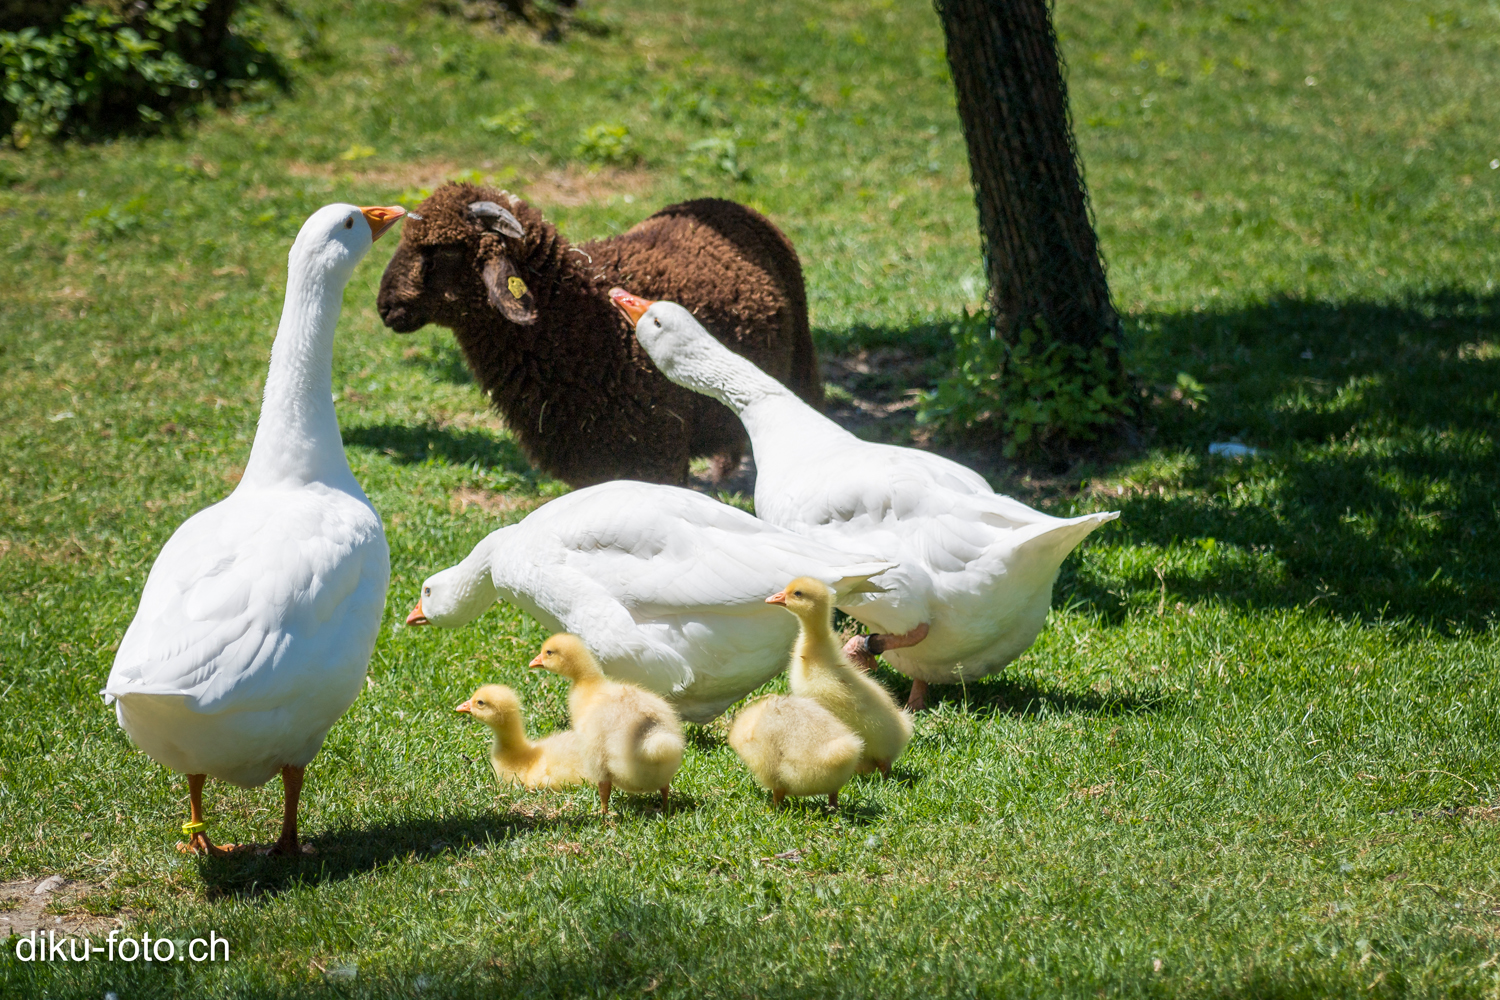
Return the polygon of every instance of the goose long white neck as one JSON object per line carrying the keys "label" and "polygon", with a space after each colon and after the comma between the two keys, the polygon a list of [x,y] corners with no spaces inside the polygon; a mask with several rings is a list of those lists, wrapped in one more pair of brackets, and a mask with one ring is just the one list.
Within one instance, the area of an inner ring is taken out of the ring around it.
{"label": "goose long white neck", "polygon": [[811,440],[827,436],[848,437],[848,433],[816,411],[792,392],[749,360],[731,351],[695,322],[690,343],[670,345],[652,353],[653,360],[669,380],[717,400],[738,414],[749,435],[759,468],[766,453],[800,454]]}
{"label": "goose long white neck", "polygon": [[283,314],[273,346],[256,436],[242,482],[260,486],[319,482],[363,496],[347,464],[332,398],[331,375],[334,338],[347,276],[337,270],[306,266],[310,262],[295,252],[291,255]]}

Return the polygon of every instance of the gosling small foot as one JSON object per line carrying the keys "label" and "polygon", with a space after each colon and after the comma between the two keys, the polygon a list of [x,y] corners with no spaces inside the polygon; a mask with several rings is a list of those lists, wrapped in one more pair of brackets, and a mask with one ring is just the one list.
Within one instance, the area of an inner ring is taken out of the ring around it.
{"label": "gosling small foot", "polygon": [[915,713],[925,709],[928,686],[927,682],[919,679],[914,679],[906,704],[907,709]]}
{"label": "gosling small foot", "polygon": [[838,791],[829,793],[828,800],[828,804],[831,809],[836,809],[838,806]]}
{"label": "gosling small foot", "polygon": [[783,790],[778,789],[773,791],[773,806],[779,807],[785,798],[786,792]]}
{"label": "gosling small foot", "polygon": [[598,785],[598,792],[601,805],[601,814],[607,816],[609,813],[609,804],[612,792],[612,782],[608,781],[601,781]]}
{"label": "gosling small foot", "polygon": [[891,771],[891,764],[892,763],[885,761],[875,763],[883,778],[889,778]]}
{"label": "gosling small foot", "polygon": [[664,812],[668,810],[669,802],[669,786],[665,786],[660,789],[661,799],[661,807]]}

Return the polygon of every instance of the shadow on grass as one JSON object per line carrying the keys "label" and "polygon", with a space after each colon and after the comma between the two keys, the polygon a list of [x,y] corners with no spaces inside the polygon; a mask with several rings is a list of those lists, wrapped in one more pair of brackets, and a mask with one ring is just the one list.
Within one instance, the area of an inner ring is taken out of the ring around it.
{"label": "shadow on grass", "polygon": [[391,424],[344,428],[342,436],[345,446],[366,448],[385,454],[400,464],[420,464],[432,461],[455,465],[478,465],[492,469],[496,468],[522,476],[534,477],[534,472],[515,442],[485,431],[443,429],[430,424],[414,426]]}
{"label": "shadow on grass", "polygon": [[926,702],[930,708],[951,705],[977,715],[1006,715],[1018,718],[1034,718],[1052,715],[1092,715],[1106,717],[1138,715],[1165,711],[1171,707],[1171,697],[1165,693],[1146,693],[1122,691],[1103,694],[1090,690],[1079,692],[1039,686],[1003,671],[968,684],[930,685]]}
{"label": "shadow on grass", "polygon": [[[1500,593],[1500,526],[1494,485],[1500,481],[1500,344],[1496,344],[1500,297],[1446,292],[1398,303],[1322,303],[1279,299],[1239,310],[1141,317],[1134,340],[1161,386],[1184,371],[1203,385],[1203,398],[1195,408],[1156,395],[1158,443],[1187,452],[1179,489],[1132,491],[1112,505],[1122,512],[1114,542],[1187,547],[1194,558],[1149,565],[1143,561],[1129,568],[1129,589],[1148,589],[1165,581],[1168,601],[1217,599],[1257,607],[1321,607],[1360,619],[1403,619],[1441,631],[1487,627]],[[1263,450],[1261,456],[1241,461],[1207,457],[1207,444],[1234,437]],[[1080,586],[1078,597],[1101,597]]]}
{"label": "shadow on grass", "polygon": [[449,339],[438,343],[432,347],[430,355],[426,350],[419,350],[409,357],[402,359],[404,364],[425,370],[433,379],[455,385],[472,385],[476,383],[473,373],[464,360],[462,353],[453,341]]}
{"label": "shadow on grass", "polygon": [[[1004,489],[1033,490],[1065,501],[1083,480],[1124,476],[1148,449],[1162,449],[1165,465],[1146,469],[1122,496],[1101,496],[1094,504],[1121,511],[1122,517],[1090,540],[1125,552],[1107,580],[1076,571],[1080,560],[1068,560],[1054,593],[1117,621],[1130,601],[1165,585],[1167,602],[1212,600],[1254,608],[1316,607],[1365,621],[1400,620],[1441,631],[1487,628],[1500,598],[1500,447],[1500,294],[1440,291],[1388,302],[1328,302],[1275,298],[1231,309],[1142,314],[1128,319],[1128,357],[1144,391],[1144,446],[1113,454],[1081,453],[1068,462],[1005,463],[980,443],[936,448],[985,472]],[[898,346],[913,356],[946,359],[941,321],[904,329],[868,327],[818,332],[825,352],[871,352]],[[891,381],[874,372],[849,380],[866,416],[898,402],[921,378]],[[1241,461],[1208,456],[1208,444],[1237,438],[1261,452]],[[909,413],[892,411],[890,420],[911,422]],[[1192,380],[1185,393],[1178,373]]]}
{"label": "shadow on grass", "polygon": [[364,828],[341,828],[322,834],[312,841],[317,853],[298,858],[284,858],[248,853],[197,859],[199,870],[210,896],[257,896],[273,894],[298,885],[337,881],[369,872],[399,860],[423,861],[445,854],[462,852],[521,837],[547,833],[566,833],[598,824],[602,819],[595,813],[567,813],[544,815],[510,811],[411,819]]}

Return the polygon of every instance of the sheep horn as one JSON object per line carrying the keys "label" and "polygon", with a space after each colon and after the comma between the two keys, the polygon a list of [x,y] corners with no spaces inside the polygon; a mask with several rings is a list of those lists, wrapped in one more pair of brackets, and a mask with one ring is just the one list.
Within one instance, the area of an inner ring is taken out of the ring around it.
{"label": "sheep horn", "polygon": [[491,201],[477,201],[468,206],[469,212],[487,228],[514,238],[524,238],[525,230],[519,221],[512,213]]}

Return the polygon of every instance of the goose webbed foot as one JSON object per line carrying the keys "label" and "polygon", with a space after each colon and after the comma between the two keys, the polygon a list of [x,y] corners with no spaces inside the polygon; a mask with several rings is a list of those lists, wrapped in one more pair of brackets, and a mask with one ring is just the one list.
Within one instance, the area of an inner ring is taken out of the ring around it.
{"label": "goose webbed foot", "polygon": [[858,667],[866,672],[873,672],[876,666],[876,657],[888,650],[913,646],[924,640],[928,635],[930,628],[929,623],[922,623],[904,634],[881,633],[855,636],[846,643],[843,649],[844,654]]}
{"label": "goose webbed foot", "polygon": [[183,826],[183,833],[188,836],[188,841],[177,845],[179,851],[186,854],[210,856],[224,856],[241,849],[243,845],[230,844],[224,845],[214,845],[205,832],[207,824],[204,818],[202,803],[202,793],[207,774],[189,774],[188,778],[190,797],[190,821]]}

